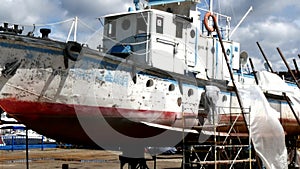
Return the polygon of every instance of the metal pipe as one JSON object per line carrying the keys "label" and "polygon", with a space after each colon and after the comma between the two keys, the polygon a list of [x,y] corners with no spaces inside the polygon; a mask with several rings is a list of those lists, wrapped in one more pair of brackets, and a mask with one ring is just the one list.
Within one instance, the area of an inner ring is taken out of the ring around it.
{"label": "metal pipe", "polygon": [[298,73],[299,73],[299,69],[297,64],[296,59],[293,59],[294,65],[297,72]]}
{"label": "metal pipe", "polygon": [[75,21],[73,21],[70,29],[68,34],[66,42],[68,42],[70,38],[72,32],[75,24]]}
{"label": "metal pipe", "polygon": [[251,58],[249,58],[250,65],[253,72],[253,73],[255,80],[256,84],[259,85],[258,79],[256,74],[257,72],[257,70],[256,72]]}
{"label": "metal pipe", "polygon": [[209,10],[212,14],[213,12],[213,0],[210,0]]}
{"label": "metal pipe", "polygon": [[75,22],[74,27],[75,25],[74,34],[74,40],[76,43],[77,39],[77,34],[78,22],[78,18],[76,15],[75,20]]}
{"label": "metal pipe", "polygon": [[298,118],[296,113],[293,107],[292,106],[291,102],[290,104],[290,100],[289,97],[285,94],[287,93],[283,92],[283,97],[284,95],[285,99],[287,102],[289,106],[292,111],[295,118],[299,126],[300,126],[300,122],[299,118]]}
{"label": "metal pipe", "polygon": [[29,149],[28,134],[28,129],[26,126],[26,169],[29,169]]}
{"label": "metal pipe", "polygon": [[[213,17],[214,26],[217,32],[218,38],[219,36],[219,41],[221,45],[222,50],[224,58],[225,58],[227,67],[230,75],[230,79],[231,78],[235,93],[236,94],[239,105],[240,106],[243,117],[243,118],[245,125],[247,126],[247,124],[245,117],[243,104],[242,103],[241,98],[236,85],[233,74],[232,69],[231,70],[229,59],[227,57],[225,48],[222,40],[222,36],[220,32],[219,27],[218,28],[216,17]],[[247,133],[249,133],[249,131],[248,127],[247,127],[246,127]]]}
{"label": "metal pipe", "polygon": [[252,10],[253,12],[253,8],[251,5],[250,7],[246,13],[242,18],[235,28],[234,28],[229,36],[230,39],[231,37],[235,32],[237,29],[249,14]]}
{"label": "metal pipe", "polygon": [[268,66],[272,73],[275,73],[272,68],[266,56],[259,43],[260,42],[256,42],[264,58],[264,59],[266,62]]}
{"label": "metal pipe", "polygon": [[290,74],[292,75],[293,79],[300,90],[300,85],[297,80],[295,76],[287,62],[280,49],[277,47],[277,49],[279,53],[287,68]]}
{"label": "metal pipe", "polygon": [[[217,161],[217,164],[226,164],[239,163],[243,163],[248,162],[251,160],[248,159],[240,159],[236,160],[221,160]],[[199,162],[193,162],[194,164],[207,165],[212,165],[216,163],[213,161],[201,161]],[[252,161],[255,162],[256,162],[256,161],[254,158]]]}

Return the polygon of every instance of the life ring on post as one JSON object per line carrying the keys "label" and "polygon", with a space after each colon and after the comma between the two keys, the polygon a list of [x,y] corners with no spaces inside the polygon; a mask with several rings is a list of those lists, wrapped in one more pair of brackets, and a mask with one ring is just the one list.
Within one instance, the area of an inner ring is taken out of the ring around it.
{"label": "life ring on post", "polygon": [[66,44],[66,46],[64,50],[65,55],[70,59],[70,60],[75,61],[79,60],[79,56],[82,49],[81,43],[80,45],[79,43],[72,41],[68,41]]}
{"label": "life ring on post", "polygon": [[210,26],[209,23],[209,18],[212,17],[213,19],[213,21],[214,23],[216,19],[214,15],[210,12],[207,12],[204,17],[204,25],[207,30],[207,31],[211,32],[215,31],[215,22],[214,24],[213,26]]}

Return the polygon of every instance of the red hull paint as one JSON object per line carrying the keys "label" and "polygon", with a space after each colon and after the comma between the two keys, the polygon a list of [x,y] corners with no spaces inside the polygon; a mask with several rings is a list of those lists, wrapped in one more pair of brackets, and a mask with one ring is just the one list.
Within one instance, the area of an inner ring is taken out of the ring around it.
{"label": "red hull paint", "polygon": [[[280,118],[282,119],[278,119],[282,125],[284,130],[287,135],[299,135],[300,133],[300,127],[298,124],[296,119]],[[246,133],[247,131],[244,120],[243,115],[239,116],[236,123],[235,128],[237,132]],[[223,115],[222,117],[221,115],[220,123],[230,124],[230,122],[233,123],[237,117],[236,115],[229,116],[227,115]],[[221,126],[223,127],[219,127],[218,130],[219,131],[225,132],[229,130],[230,126]]]}
{"label": "red hull paint", "polygon": [[[47,103],[19,101],[15,99],[4,99],[0,101],[1,107],[12,116],[30,128],[49,137],[64,142],[84,145],[100,145],[110,145],[114,146],[127,144],[122,140],[123,136],[135,138],[149,138],[163,133],[165,130],[147,126],[137,122],[144,121],[171,126],[173,125],[176,119],[176,112],[147,111],[143,110],[131,110],[116,108],[96,107],[77,105],[70,105],[54,103]],[[286,119],[281,119],[285,131],[290,135],[299,134],[300,130],[296,120]],[[245,134],[246,130],[242,116],[240,116],[235,126],[236,131]],[[219,123],[231,124],[229,122],[234,120],[237,116],[222,115]],[[223,132],[227,132],[231,126],[227,125],[227,126],[218,127],[218,131]],[[95,139],[91,137],[90,133],[95,134],[96,132],[99,139],[95,144]],[[87,129],[83,124],[85,122],[90,122],[92,128]],[[100,116],[100,121],[96,125],[91,123]],[[174,136],[175,139],[182,138],[182,133],[175,133],[179,135]],[[153,115],[156,119],[148,119],[149,115]],[[158,145],[167,145],[168,141],[164,144],[162,140]],[[147,144],[145,141],[145,145],[152,145],[152,143]],[[127,117],[131,117],[131,119],[125,118],[124,115]],[[109,124],[109,129],[108,127],[104,124]],[[121,137],[117,135],[121,133]],[[84,122],[82,123],[82,118]]]}
{"label": "red hull paint", "polygon": [[[101,144],[105,144],[108,145],[117,139],[112,132],[116,132],[124,136],[135,138],[148,138],[159,134],[165,130],[153,128],[137,122],[138,121],[150,121],[154,123],[171,126],[175,121],[176,117],[176,113],[172,112],[147,111],[143,110],[129,110],[116,108],[96,107],[76,105],[70,105],[54,103],[47,103],[19,101],[15,99],[5,99],[0,100],[1,106],[7,113],[18,120],[39,133],[62,142],[86,145],[95,145],[88,132],[97,132],[101,138]],[[101,121],[90,131],[81,124],[91,121],[92,124],[96,118],[100,117]],[[125,116],[130,116],[125,113],[129,113],[132,115],[132,119],[123,118]],[[106,123],[111,127],[109,128],[101,123]],[[155,119],[146,118],[152,115]]]}

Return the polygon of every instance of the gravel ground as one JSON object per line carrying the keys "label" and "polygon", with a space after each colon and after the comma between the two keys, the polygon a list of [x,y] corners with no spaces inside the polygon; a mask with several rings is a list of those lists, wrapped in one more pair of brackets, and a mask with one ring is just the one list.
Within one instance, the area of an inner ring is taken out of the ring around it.
{"label": "gravel ground", "polygon": [[[120,152],[114,151],[93,150],[79,149],[46,149],[42,151],[37,149],[32,149],[29,153],[29,169],[61,169],[63,164],[67,164],[69,167],[69,169],[92,169],[96,168],[105,169],[116,169],[120,168],[119,158]],[[0,169],[19,169],[26,168],[26,155],[25,151],[0,151]],[[169,155],[167,156],[159,156],[156,163],[156,169],[180,169],[181,165],[181,160],[180,155]],[[147,164],[149,168],[153,168],[154,161],[148,161]],[[128,168],[126,165],[123,169]]]}

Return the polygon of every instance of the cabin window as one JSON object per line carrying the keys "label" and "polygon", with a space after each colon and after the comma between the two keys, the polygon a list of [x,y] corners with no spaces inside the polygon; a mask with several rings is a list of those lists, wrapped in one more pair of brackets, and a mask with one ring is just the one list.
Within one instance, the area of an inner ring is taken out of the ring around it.
{"label": "cabin window", "polygon": [[195,32],[196,31],[192,29],[190,32],[191,39],[192,38],[194,38],[196,34]]}
{"label": "cabin window", "polygon": [[140,34],[148,32],[147,31],[147,25],[146,20],[147,22],[147,18],[143,17],[139,17],[138,19],[137,17],[137,34]]}
{"label": "cabin window", "polygon": [[181,22],[176,22],[176,37],[178,38],[182,38],[183,36],[183,23]]}
{"label": "cabin window", "polygon": [[156,20],[156,32],[159,33],[163,34],[163,18],[158,16]]}
{"label": "cabin window", "polygon": [[116,22],[112,21],[108,23],[107,28],[107,36],[110,37],[116,37]]}
{"label": "cabin window", "polygon": [[180,96],[177,100],[177,103],[179,107],[181,106],[182,102],[182,98]]}
{"label": "cabin window", "polygon": [[129,19],[125,19],[124,21],[123,19],[122,26],[123,31],[124,30],[128,30],[131,24]]}

